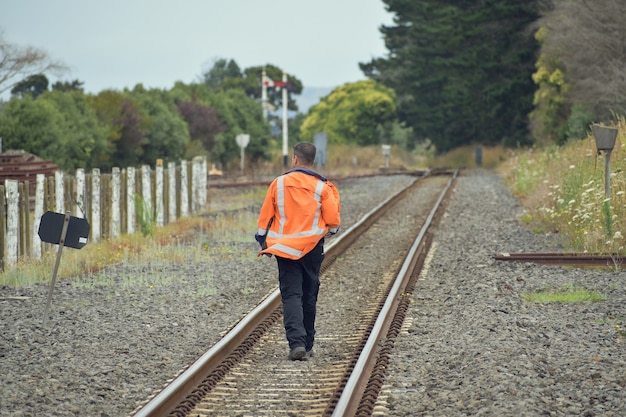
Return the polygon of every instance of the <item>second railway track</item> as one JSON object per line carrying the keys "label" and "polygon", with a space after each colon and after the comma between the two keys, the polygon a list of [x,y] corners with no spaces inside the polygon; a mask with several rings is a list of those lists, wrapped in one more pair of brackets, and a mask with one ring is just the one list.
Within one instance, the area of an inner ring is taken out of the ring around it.
{"label": "second railway track", "polygon": [[[218,372],[219,378],[186,400],[169,410],[173,405],[164,399],[168,389],[172,391],[175,385],[199,385],[204,376],[190,374],[191,370],[187,370],[150,401],[135,412],[137,416],[157,415],[224,416],[300,415],[311,416],[331,415],[338,403],[344,407],[341,395],[362,350],[367,344],[369,334],[390,290],[421,227],[432,214],[432,208],[450,186],[451,176],[431,176],[413,186],[384,216],[374,220],[370,228],[350,239],[350,247],[343,252],[327,258],[336,258],[333,263],[325,262],[318,305],[317,338],[313,357],[304,362],[286,360],[287,348],[280,315],[273,314],[257,343],[248,344],[239,360]],[[271,268],[275,268],[274,260],[262,259]],[[338,241],[326,246],[340,245]],[[363,389],[360,385],[349,389]],[[337,251],[329,249],[329,255]]]}

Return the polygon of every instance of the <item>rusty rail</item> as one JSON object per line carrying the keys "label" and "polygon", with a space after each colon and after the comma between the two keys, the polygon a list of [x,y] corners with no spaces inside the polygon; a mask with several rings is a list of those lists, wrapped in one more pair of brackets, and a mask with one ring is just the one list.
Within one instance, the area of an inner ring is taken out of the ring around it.
{"label": "rusty rail", "polygon": [[[406,300],[405,296],[408,289],[413,287],[413,282],[422,266],[425,255],[429,251],[430,241],[428,233],[431,227],[435,225],[442,215],[445,199],[448,198],[458,175],[456,171],[440,195],[409,251],[383,306],[357,361],[332,412],[332,416],[340,417],[358,415],[368,415],[373,411],[373,407],[385,377],[381,373],[385,366],[375,366],[385,354],[385,349],[380,347],[385,345],[385,341],[391,334],[393,338],[397,332],[392,330],[401,325],[405,311],[401,306]],[[400,321],[400,324],[393,325],[394,321]]]}
{"label": "rusty rail", "polygon": [[613,253],[606,254],[600,253],[561,253],[557,252],[533,253],[522,253],[503,253],[494,255],[494,259],[501,261],[522,262],[529,262],[544,265],[558,265],[581,266],[613,266],[622,265],[624,261],[624,255]]}

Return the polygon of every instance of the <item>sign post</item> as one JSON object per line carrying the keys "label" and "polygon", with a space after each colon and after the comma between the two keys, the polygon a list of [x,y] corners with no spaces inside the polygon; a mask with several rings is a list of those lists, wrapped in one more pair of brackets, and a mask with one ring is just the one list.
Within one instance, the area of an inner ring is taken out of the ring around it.
{"label": "sign post", "polygon": [[40,239],[44,242],[59,245],[46,305],[43,322],[45,326],[58,271],[62,252],[64,246],[80,249],[86,245],[89,234],[89,224],[86,219],[72,216],[69,210],[64,214],[47,211],[41,218],[38,233]]}
{"label": "sign post", "polygon": [[382,147],[382,153],[385,158],[385,168],[388,169],[390,165],[389,160],[390,162],[391,148],[391,147],[392,146],[383,144]]}
{"label": "sign post", "polygon": [[326,132],[316,132],[314,135],[314,143],[316,150],[315,163],[319,166],[325,166],[327,162],[327,150],[328,136]]}
{"label": "sign post", "polygon": [[248,134],[240,134],[236,136],[236,141],[237,143],[241,149],[241,173],[243,176],[244,170],[244,150],[247,146],[249,143],[250,135]]}
{"label": "sign post", "polygon": [[610,199],[610,159],[611,151],[613,150],[618,131],[616,128],[604,127],[593,123],[592,129],[596,142],[597,152],[605,151],[605,194],[607,199]]}

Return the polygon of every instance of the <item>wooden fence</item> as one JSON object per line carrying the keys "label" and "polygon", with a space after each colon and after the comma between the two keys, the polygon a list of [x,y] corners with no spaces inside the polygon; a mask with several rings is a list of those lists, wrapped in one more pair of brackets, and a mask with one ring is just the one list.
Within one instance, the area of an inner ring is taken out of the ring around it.
{"label": "wooden fence", "polygon": [[88,219],[90,226],[89,240],[94,242],[140,231],[148,225],[162,226],[205,209],[207,202],[207,162],[205,157],[198,157],[191,161],[182,161],[178,164],[168,163],[166,169],[160,159],[153,170],[148,164],[137,168],[131,167],[123,169],[113,168],[111,174],[101,174],[98,168],[87,174],[84,169],[77,169],[75,176],[69,176],[60,171],[49,177],[39,173],[36,179],[35,196],[31,195],[29,183],[14,180],[6,180],[4,185],[0,185],[0,269],[13,266],[23,257],[41,258],[43,245],[38,234],[40,218],[47,210],[65,214],[68,210],[74,216]]}

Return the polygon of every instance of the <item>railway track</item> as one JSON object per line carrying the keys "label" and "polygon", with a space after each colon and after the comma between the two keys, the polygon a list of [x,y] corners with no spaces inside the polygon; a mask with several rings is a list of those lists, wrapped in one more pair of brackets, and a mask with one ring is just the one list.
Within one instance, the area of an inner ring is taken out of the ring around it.
{"label": "railway track", "polygon": [[315,355],[304,362],[291,362],[286,359],[287,349],[282,322],[279,290],[275,290],[200,358],[134,411],[132,416],[275,415],[331,416],[369,415],[374,408],[384,376],[385,361],[393,347],[393,340],[402,324],[402,315],[429,242],[430,229],[436,222],[456,177],[457,172],[446,175],[429,175],[417,180],[410,186],[388,199],[366,215],[359,222],[326,245],[326,256],[322,268],[320,298],[318,304],[318,337],[314,349]]}

